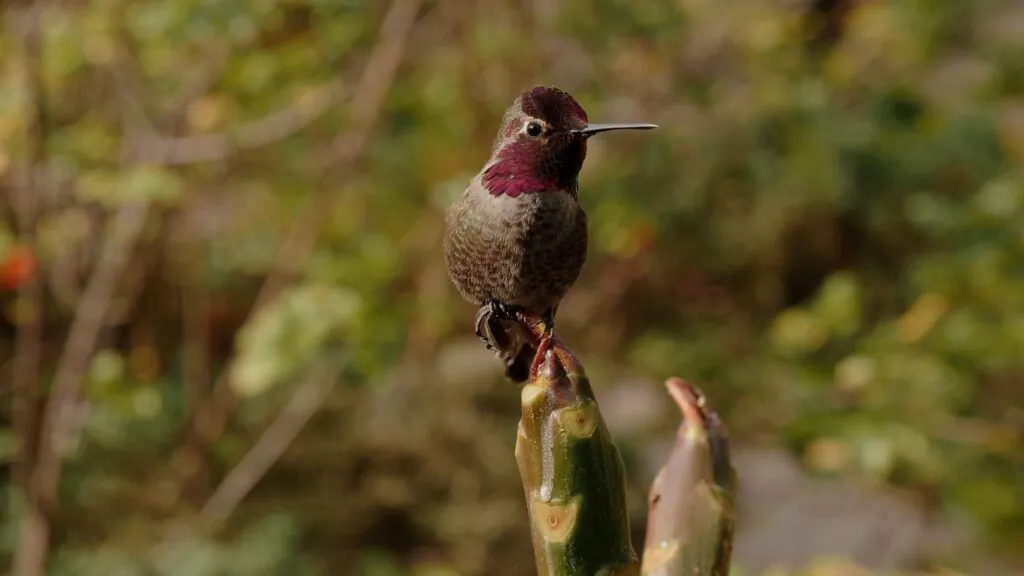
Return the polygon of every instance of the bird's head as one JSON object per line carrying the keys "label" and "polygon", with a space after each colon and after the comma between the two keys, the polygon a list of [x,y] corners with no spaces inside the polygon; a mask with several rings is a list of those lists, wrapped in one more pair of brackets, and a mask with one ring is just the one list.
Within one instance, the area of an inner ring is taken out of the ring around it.
{"label": "bird's head", "polygon": [[597,133],[614,130],[657,128],[652,124],[591,124],[585,111],[571,95],[555,87],[536,86],[523,92],[505,112],[501,128],[494,142],[491,158],[484,170],[483,183],[490,193],[496,196],[505,195],[513,197],[536,192],[575,191],[577,178],[586,155],[587,139]]}

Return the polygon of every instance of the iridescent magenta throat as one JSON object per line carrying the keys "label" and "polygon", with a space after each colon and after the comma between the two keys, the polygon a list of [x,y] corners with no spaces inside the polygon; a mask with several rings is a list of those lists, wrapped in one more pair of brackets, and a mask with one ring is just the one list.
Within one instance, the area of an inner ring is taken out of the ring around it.
{"label": "iridescent magenta throat", "polygon": [[481,177],[484,186],[492,196],[507,196],[513,198],[526,194],[559,191],[559,186],[554,178],[545,178],[537,176],[530,166],[517,157],[511,157],[501,158],[486,169]]}

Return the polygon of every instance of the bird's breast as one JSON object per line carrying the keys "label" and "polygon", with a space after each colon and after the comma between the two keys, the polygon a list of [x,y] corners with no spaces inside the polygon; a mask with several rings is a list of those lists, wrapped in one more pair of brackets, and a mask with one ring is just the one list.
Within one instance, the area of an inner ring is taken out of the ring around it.
{"label": "bird's breast", "polygon": [[465,298],[478,303],[494,300],[535,308],[554,305],[577,277],[586,251],[586,218],[573,195],[563,191],[526,194],[516,197],[490,195],[482,186],[474,190],[472,185],[461,198],[449,208],[446,218],[447,230],[445,252],[452,280]]}

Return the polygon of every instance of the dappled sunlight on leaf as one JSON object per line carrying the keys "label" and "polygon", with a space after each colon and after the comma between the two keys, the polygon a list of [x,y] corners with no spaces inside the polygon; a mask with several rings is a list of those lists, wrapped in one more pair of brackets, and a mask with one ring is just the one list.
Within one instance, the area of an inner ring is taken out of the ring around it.
{"label": "dappled sunlight on leaf", "polygon": [[238,342],[239,358],[231,382],[236,393],[244,397],[256,396],[291,376],[300,367],[324,353],[326,347],[338,339],[343,339],[360,306],[360,300],[352,291],[333,286],[310,284],[287,291],[274,303],[265,309],[240,331]]}

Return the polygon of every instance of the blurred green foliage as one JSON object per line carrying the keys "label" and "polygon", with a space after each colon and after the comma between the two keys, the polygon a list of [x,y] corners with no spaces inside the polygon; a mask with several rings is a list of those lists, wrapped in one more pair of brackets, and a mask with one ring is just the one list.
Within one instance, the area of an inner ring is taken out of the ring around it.
{"label": "blurred green foliage", "polygon": [[[54,574],[494,574],[531,574],[528,532],[512,451],[519,402],[488,354],[470,344],[472,311],[449,286],[441,253],[442,211],[485,160],[502,111],[523,88],[539,82],[572,91],[594,120],[656,122],[656,133],[594,140],[581,179],[581,200],[592,221],[591,255],[583,276],[560,311],[560,332],[587,366],[601,400],[602,385],[643,372],[656,383],[673,373],[700,384],[729,425],[735,442],[776,444],[801,456],[810,470],[900,488],[929,510],[948,514],[972,528],[981,546],[1019,564],[1024,531],[1024,16],[1015,0],[860,2],[659,1],[427,2],[421,9],[401,68],[365,152],[352,169],[322,177],[332,141],[359,121],[335,103],[316,113],[335,91],[351,95],[388,4],[368,1],[105,0],[47,6],[42,15],[48,180],[36,254],[46,291],[43,381],[50,376],[107,226],[105,217],[125,202],[152,201],[154,209],[86,378],[82,433],[63,476],[55,532]],[[312,361],[341,345],[353,352],[353,363],[323,409],[223,529],[167,544],[172,526],[200,524],[195,511],[261,433]],[[32,151],[25,132],[33,115],[18,22],[11,10],[0,38],[0,183],[9,198]],[[330,195],[315,250],[284,293],[244,324],[251,304],[303,202],[320,190]],[[237,352],[237,413],[197,463],[177,450],[197,399]],[[125,163],[153,132],[223,136],[240,149],[209,161],[175,166]],[[238,127],[285,108],[316,115],[308,126],[248,148]],[[649,440],[669,438],[676,424],[668,415],[651,430],[616,437],[629,463]],[[9,285],[0,295],[4,316],[0,355],[11,358],[15,326],[25,318]],[[18,495],[9,487],[0,537],[0,558],[14,550]],[[18,243],[14,215],[7,209],[0,227],[0,258],[8,272]],[[17,450],[5,411],[0,413],[0,466],[8,466]],[[641,499],[650,478],[634,468],[630,488]],[[860,574],[843,567],[807,574]]]}

